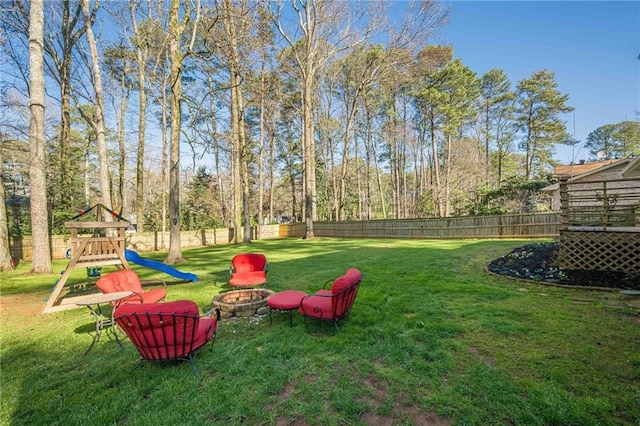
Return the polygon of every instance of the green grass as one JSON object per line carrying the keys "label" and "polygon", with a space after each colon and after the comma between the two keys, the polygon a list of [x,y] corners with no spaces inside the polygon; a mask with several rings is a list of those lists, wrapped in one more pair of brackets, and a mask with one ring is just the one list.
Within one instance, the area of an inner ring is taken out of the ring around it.
{"label": "green grass", "polygon": [[[352,266],[366,274],[352,312],[336,333],[331,326],[310,323],[308,329],[298,314],[291,328],[285,315],[275,315],[273,320],[221,322],[215,344],[196,357],[198,376],[194,376],[188,363],[137,366],[138,354],[128,340],[123,351],[113,340],[104,337],[86,356],[82,356],[91,341],[92,320],[86,308],[42,315],[45,299],[67,261],[54,261],[56,275],[28,276],[29,264],[21,264],[16,271],[0,274],[1,400],[0,423],[9,425],[36,424],[51,425],[120,424],[124,425],[287,424],[326,425],[376,424],[460,424],[575,425],[640,424],[640,319],[637,308],[615,309],[626,302],[618,293],[572,290],[520,282],[487,274],[482,268],[491,260],[531,241],[342,240],[317,238],[256,241],[249,246],[215,246],[183,250],[187,261],[178,268],[199,275],[198,284],[176,282],[172,277],[153,270],[133,266],[143,279],[160,278],[168,283],[168,300],[191,299],[206,312],[214,295],[227,290],[228,268],[232,255],[246,250],[265,253],[270,263],[268,288],[277,291],[296,288],[311,293]],[[84,270],[77,270],[71,280],[82,281]],[[163,252],[144,255],[162,261]]]}

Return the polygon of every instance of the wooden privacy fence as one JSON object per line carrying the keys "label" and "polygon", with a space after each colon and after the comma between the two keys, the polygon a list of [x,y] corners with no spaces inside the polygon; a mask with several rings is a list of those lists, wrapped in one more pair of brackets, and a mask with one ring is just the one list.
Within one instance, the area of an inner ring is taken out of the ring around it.
{"label": "wooden privacy fence", "polygon": [[[341,222],[314,222],[314,232],[317,237],[353,238],[523,238],[558,237],[560,213],[536,213],[511,215],[444,218],[357,221]],[[211,230],[181,232],[181,247],[192,247],[232,243],[234,236],[234,228],[219,228]],[[141,252],[156,251],[168,248],[170,234],[158,232],[126,233],[126,248]],[[287,238],[301,238],[305,233],[305,223],[268,225],[252,228],[252,239]],[[11,237],[10,242],[12,256],[17,260],[30,260],[32,252],[30,236],[19,239]],[[52,236],[52,255],[54,259],[60,259],[65,257],[67,251],[71,246],[70,235]],[[241,229],[238,238],[242,239]]]}
{"label": "wooden privacy fence", "polygon": [[[180,237],[181,247],[193,247],[210,245],[229,244],[234,240],[234,228],[219,228],[210,230],[196,231],[182,231]],[[132,233],[126,232],[126,248],[141,252],[155,251],[168,249],[169,241],[169,232],[154,232]],[[281,238],[299,235],[289,235],[288,225],[267,225],[251,229],[253,239]],[[12,257],[17,260],[30,260],[32,256],[31,237],[16,238],[11,236],[10,245]],[[51,252],[54,259],[63,259],[73,244],[71,235],[54,235],[51,239]],[[242,230],[240,230],[238,238],[242,241]],[[300,236],[305,233],[303,227]]]}
{"label": "wooden privacy fence", "polygon": [[355,221],[341,222],[314,222],[314,232],[316,236],[329,237],[362,238],[450,238],[454,239],[475,238],[525,238],[553,237],[558,236],[559,224],[559,213],[536,213],[534,214],[519,214],[492,216],[483,216],[440,218],[389,220]]}

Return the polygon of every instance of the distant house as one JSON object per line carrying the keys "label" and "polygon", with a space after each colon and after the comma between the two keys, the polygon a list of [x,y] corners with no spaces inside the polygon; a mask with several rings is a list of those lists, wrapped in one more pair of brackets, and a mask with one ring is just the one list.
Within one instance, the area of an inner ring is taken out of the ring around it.
{"label": "distant house", "polygon": [[[569,183],[573,184],[571,189],[580,191],[585,199],[589,195],[592,199],[600,191],[601,193],[602,182],[610,182],[608,188],[617,192],[623,191],[628,184],[620,180],[636,177],[640,177],[640,157],[633,159],[617,159],[592,162],[586,162],[582,161],[578,164],[562,165],[556,167],[553,176],[558,180],[565,178]],[[551,196],[551,211],[560,211],[560,183],[553,184],[541,189],[541,191]],[[580,199],[573,199],[571,204],[575,205],[580,204]],[[600,184],[593,184],[598,181]]]}
{"label": "distant house", "polygon": [[632,160],[623,171],[622,173],[622,177],[625,178],[640,178],[640,156]]}

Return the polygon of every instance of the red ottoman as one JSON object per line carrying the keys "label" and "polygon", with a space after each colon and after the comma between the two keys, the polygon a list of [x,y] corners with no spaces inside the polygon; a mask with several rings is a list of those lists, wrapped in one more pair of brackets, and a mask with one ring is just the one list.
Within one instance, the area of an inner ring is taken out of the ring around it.
{"label": "red ottoman", "polygon": [[296,290],[287,290],[285,291],[274,294],[267,299],[267,303],[270,308],[269,314],[271,323],[272,320],[271,315],[271,311],[275,309],[283,313],[287,312],[289,315],[289,325],[292,326],[292,321],[293,311],[299,309],[301,301],[308,294],[304,292]]}

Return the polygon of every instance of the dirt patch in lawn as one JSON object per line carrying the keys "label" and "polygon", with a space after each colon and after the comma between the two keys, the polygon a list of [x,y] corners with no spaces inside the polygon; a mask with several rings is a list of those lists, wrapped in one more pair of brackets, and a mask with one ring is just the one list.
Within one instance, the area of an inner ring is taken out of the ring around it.
{"label": "dirt patch in lawn", "polygon": [[558,266],[558,243],[535,243],[516,248],[506,255],[490,262],[487,268],[490,272],[501,275],[562,285],[569,286],[592,287],[598,287],[622,290],[640,290],[640,274],[611,271],[571,270],[560,270]]}

